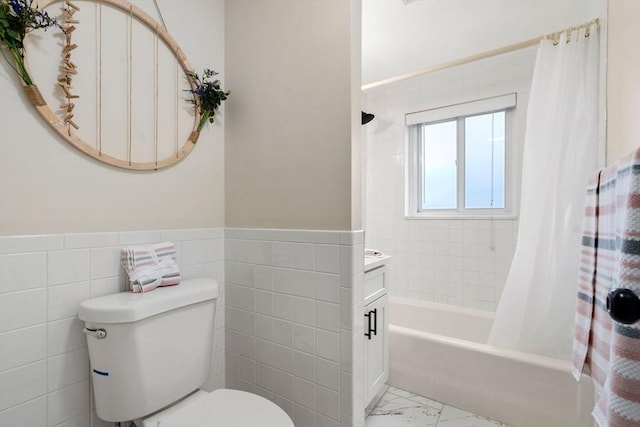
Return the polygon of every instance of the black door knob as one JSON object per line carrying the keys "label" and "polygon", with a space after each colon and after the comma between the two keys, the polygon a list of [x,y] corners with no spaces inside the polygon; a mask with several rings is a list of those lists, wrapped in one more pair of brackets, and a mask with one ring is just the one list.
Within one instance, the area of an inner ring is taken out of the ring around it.
{"label": "black door knob", "polygon": [[607,296],[607,310],[613,320],[625,324],[632,324],[640,320],[640,299],[632,290],[624,288],[617,288],[610,291]]}

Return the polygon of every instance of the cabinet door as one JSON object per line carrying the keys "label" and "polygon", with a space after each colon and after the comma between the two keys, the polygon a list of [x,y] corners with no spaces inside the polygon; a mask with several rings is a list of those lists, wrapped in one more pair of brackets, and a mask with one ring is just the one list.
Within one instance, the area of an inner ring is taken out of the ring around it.
{"label": "cabinet door", "polygon": [[388,359],[389,355],[388,340],[388,315],[387,311],[388,303],[388,297],[386,294],[367,305],[364,310],[365,316],[364,331],[365,329],[365,406],[369,404],[388,379]]}

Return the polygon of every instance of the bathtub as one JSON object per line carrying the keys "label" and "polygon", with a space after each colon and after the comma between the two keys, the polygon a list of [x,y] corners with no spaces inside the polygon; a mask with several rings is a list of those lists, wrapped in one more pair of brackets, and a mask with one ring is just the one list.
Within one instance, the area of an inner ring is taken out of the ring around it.
{"label": "bathtub", "polygon": [[570,374],[570,362],[492,347],[486,344],[493,319],[492,313],[437,304],[391,298],[389,312],[389,341],[390,345],[389,368],[389,384],[486,417],[506,423],[514,427],[594,427],[590,414],[593,404],[593,387],[590,377],[584,376],[578,384]]}

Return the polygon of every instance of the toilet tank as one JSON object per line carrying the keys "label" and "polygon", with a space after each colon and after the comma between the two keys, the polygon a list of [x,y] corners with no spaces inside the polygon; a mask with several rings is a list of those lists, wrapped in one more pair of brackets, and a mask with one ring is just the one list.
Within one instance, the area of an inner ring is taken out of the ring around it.
{"label": "toilet tank", "polygon": [[218,295],[218,284],[212,279],[189,279],[176,286],[158,288],[148,293],[124,292],[84,301],[80,306],[79,317],[90,330],[105,329],[106,337],[101,339],[88,333],[87,338],[97,416],[106,421],[114,422],[131,420],[148,415],[174,402],[200,387],[208,377],[214,326],[215,302]]}

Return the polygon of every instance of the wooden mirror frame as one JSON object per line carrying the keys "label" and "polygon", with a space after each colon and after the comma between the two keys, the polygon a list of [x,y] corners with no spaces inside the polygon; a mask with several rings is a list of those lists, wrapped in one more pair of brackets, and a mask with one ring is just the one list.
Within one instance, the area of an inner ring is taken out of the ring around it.
{"label": "wooden mirror frame", "polygon": [[[173,154],[169,157],[149,162],[136,162],[114,157],[103,152],[88,144],[78,137],[68,132],[66,125],[52,110],[44,100],[38,103],[32,102],[37,111],[56,132],[69,143],[79,150],[93,158],[107,164],[121,168],[140,171],[151,170],[157,170],[175,164],[188,155],[196,144],[199,134],[197,130],[199,114],[199,110],[195,108],[193,129],[187,141]],[[97,3],[109,5],[121,10],[145,25],[156,34],[159,39],[163,41],[174,55],[177,61],[187,77],[192,90],[196,89],[194,78],[189,75],[193,70],[185,55],[171,35],[156,21],[139,8],[124,0],[88,0]],[[39,0],[34,1],[39,9],[43,9],[55,3],[64,3],[64,0]],[[27,58],[25,58],[25,66],[31,75]],[[23,84],[25,91],[29,91],[30,87]]]}

